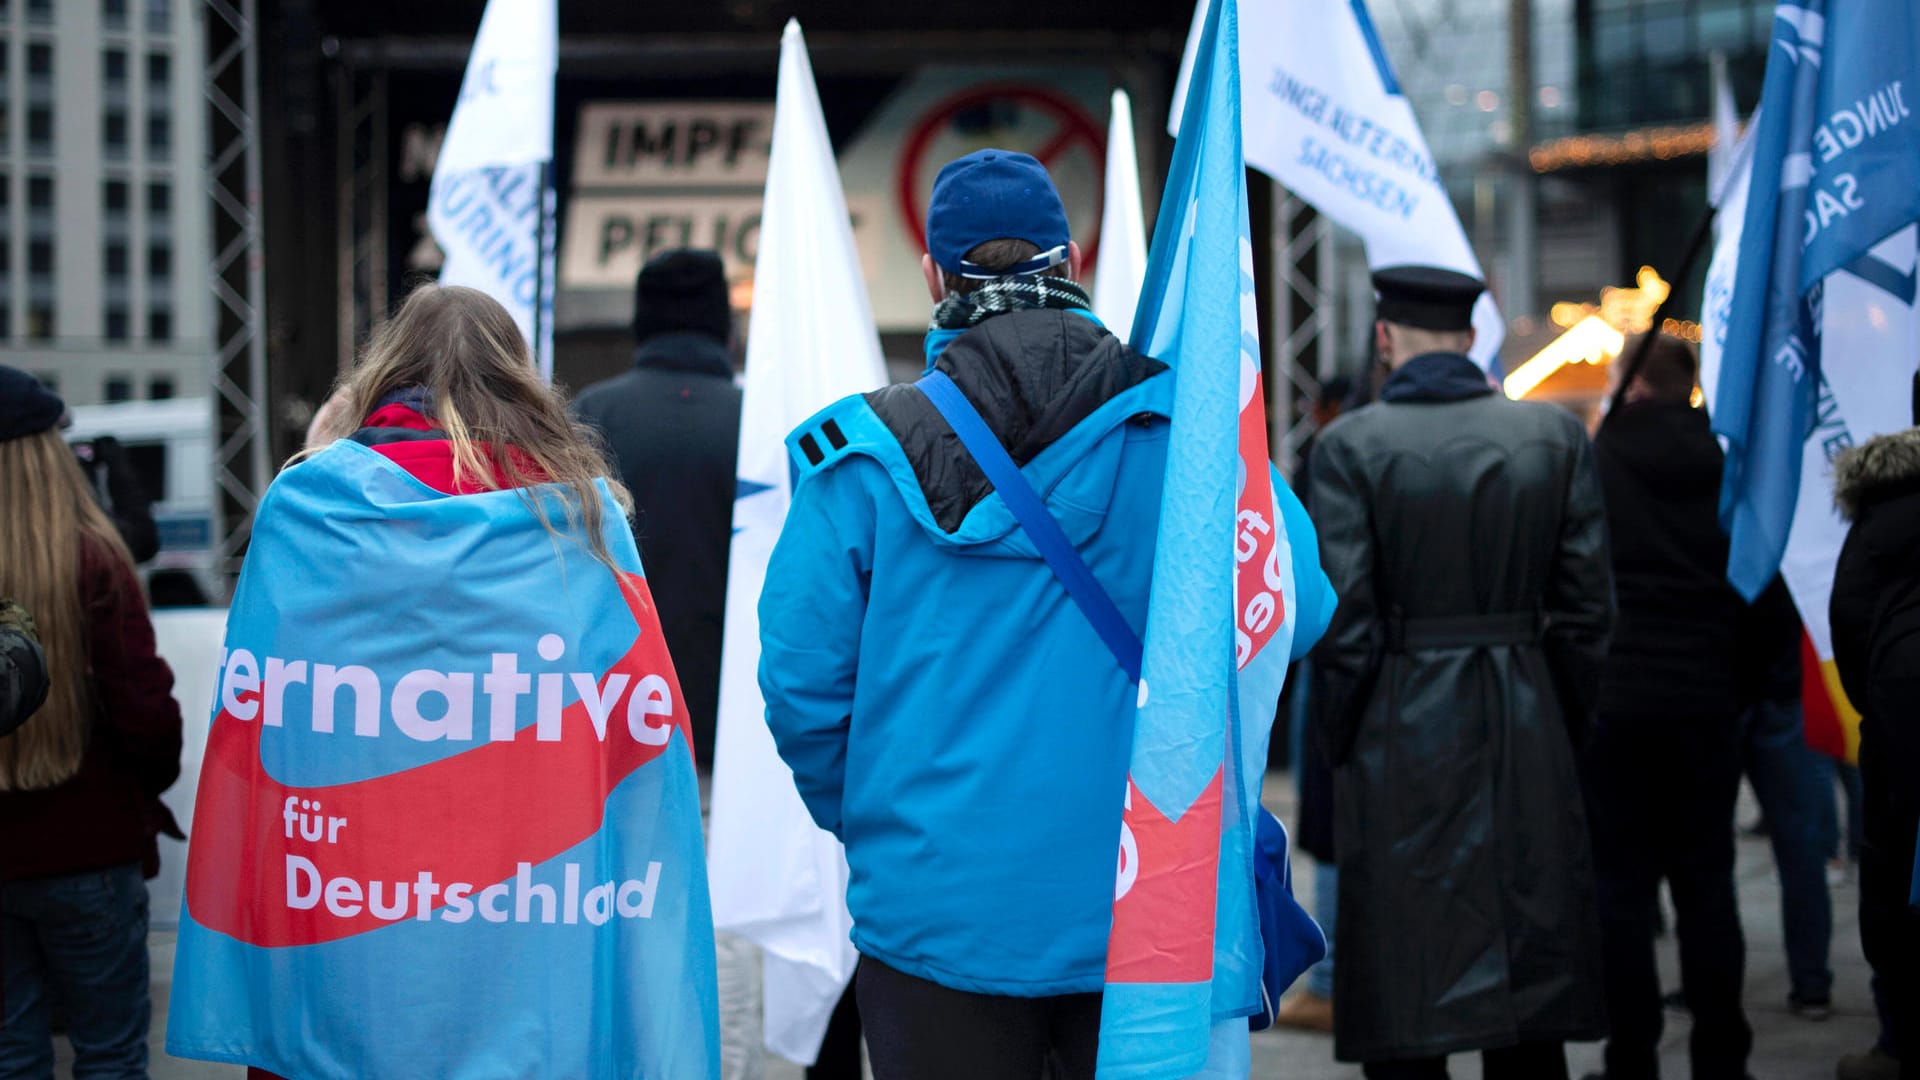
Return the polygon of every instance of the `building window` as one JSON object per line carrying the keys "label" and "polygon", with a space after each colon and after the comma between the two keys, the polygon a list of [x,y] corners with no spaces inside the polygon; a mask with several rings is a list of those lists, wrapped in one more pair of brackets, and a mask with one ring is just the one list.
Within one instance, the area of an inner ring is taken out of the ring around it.
{"label": "building window", "polygon": [[28,338],[38,340],[48,340],[54,336],[55,328],[54,311],[50,304],[36,303],[28,308],[26,329]]}
{"label": "building window", "polygon": [[110,375],[104,381],[103,396],[106,403],[118,403],[130,401],[133,397],[133,385],[131,377],[126,375]]}
{"label": "building window", "polygon": [[157,344],[172,341],[173,327],[171,312],[163,308],[153,308],[148,315],[148,340]]}
{"label": "building window", "polygon": [[165,94],[170,88],[171,75],[170,68],[170,56],[160,53],[149,53],[146,60],[147,85],[150,92],[154,94]]}
{"label": "building window", "polygon": [[52,240],[42,239],[32,239],[28,246],[28,273],[33,276],[51,276],[54,272],[55,259]]}
{"label": "building window", "polygon": [[127,341],[130,336],[130,314],[124,307],[108,307],[105,313],[105,337],[111,341]]}
{"label": "building window", "polygon": [[123,216],[129,208],[129,191],[127,182],[122,180],[108,180],[102,183],[102,205],[109,216]]}
{"label": "building window", "polygon": [[150,278],[161,280],[169,279],[172,272],[172,250],[170,244],[162,242],[153,242],[148,249],[148,266],[147,271]]}
{"label": "building window", "polygon": [[[0,342],[11,338],[11,309],[4,301],[0,301]],[[42,375],[39,380],[44,384],[47,376]]]}
{"label": "building window", "polygon": [[128,118],[124,108],[109,108],[104,112],[102,129],[103,151],[107,157],[116,160],[125,159],[129,151]]}
{"label": "building window", "polygon": [[115,29],[125,29],[128,15],[127,0],[102,0],[101,6],[103,21],[107,27]]}
{"label": "building window", "polygon": [[148,398],[155,401],[170,400],[175,397],[176,390],[174,378],[169,375],[155,375],[149,378],[148,387]]}
{"label": "building window", "polygon": [[164,157],[171,154],[171,125],[169,116],[158,113],[150,113],[147,120],[147,150],[150,157]]}
{"label": "building window", "polygon": [[26,9],[30,21],[41,23],[50,23],[53,19],[53,0],[27,0]]}
{"label": "building window", "polygon": [[163,182],[150,182],[147,187],[147,211],[150,217],[157,220],[164,220],[170,216],[171,202],[170,184]]}
{"label": "building window", "polygon": [[169,32],[171,19],[171,0],[145,0],[146,28],[149,33],[162,34]]}
{"label": "building window", "polygon": [[105,246],[104,253],[105,273],[111,279],[125,278],[129,271],[129,252],[127,244],[122,241],[111,241]]}
{"label": "building window", "polygon": [[28,110],[28,128],[27,135],[29,152],[37,155],[50,156],[53,152],[53,115],[51,105],[31,105]]}
{"label": "building window", "polygon": [[109,49],[102,54],[102,68],[104,85],[110,89],[122,89],[126,87],[128,78],[128,55],[123,49]]}
{"label": "building window", "polygon": [[53,179],[48,176],[37,175],[29,177],[27,185],[28,191],[28,203],[30,211],[49,212],[53,211],[55,199]]}
{"label": "building window", "polygon": [[30,42],[27,47],[27,73],[30,80],[50,80],[53,74],[54,59],[52,44],[45,42]]}

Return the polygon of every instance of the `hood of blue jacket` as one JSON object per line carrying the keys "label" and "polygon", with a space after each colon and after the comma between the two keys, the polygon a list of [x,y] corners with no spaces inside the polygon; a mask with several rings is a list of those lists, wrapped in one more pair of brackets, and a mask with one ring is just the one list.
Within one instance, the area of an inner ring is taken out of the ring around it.
{"label": "hood of blue jacket", "polygon": [[[1079,312],[1036,310],[1000,315],[964,332],[930,335],[931,366],[947,373],[987,422],[1074,543],[1083,543],[1100,528],[1112,499],[1126,440],[1113,436],[1129,425],[1165,424],[1173,406],[1173,375],[1163,364],[1134,352],[1092,319]],[[867,457],[883,467],[907,510],[936,545],[968,555],[1037,559],[1038,552],[945,420],[914,384],[900,384],[837,402],[796,429],[788,439],[797,481],[854,457]]]}

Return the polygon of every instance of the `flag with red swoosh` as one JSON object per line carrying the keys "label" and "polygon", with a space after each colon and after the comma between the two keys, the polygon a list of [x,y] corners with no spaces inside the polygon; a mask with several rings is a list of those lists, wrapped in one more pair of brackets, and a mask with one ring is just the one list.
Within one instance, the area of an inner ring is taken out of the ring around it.
{"label": "flag with red swoosh", "polygon": [[[231,612],[195,812],[168,1030],[170,1054],[253,1065],[287,1077],[714,1077],[719,1074],[715,958],[687,715],[626,519],[604,494],[605,536],[620,574],[591,557],[553,486],[451,497],[429,489],[368,448],[345,440],[280,475],[264,498]],[[549,534],[535,505],[566,535]]]}
{"label": "flag with red swoosh", "polygon": [[1173,366],[1177,380],[1110,940],[1097,1072],[1101,1079],[1247,1075],[1247,1017],[1261,1008],[1262,941],[1254,901],[1253,841],[1268,740],[1297,624],[1291,550],[1277,514],[1267,440],[1241,131],[1236,6],[1226,0],[1211,5],[1198,44],[1188,100],[1168,177],[1132,335],[1132,346]]}

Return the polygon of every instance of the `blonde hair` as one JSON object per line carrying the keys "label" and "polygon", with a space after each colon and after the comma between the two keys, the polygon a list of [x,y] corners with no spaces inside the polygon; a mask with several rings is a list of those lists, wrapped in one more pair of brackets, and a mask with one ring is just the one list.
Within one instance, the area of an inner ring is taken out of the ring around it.
{"label": "blonde hair", "polygon": [[[428,391],[431,415],[452,443],[454,477],[460,486],[494,490],[514,487],[552,535],[563,536],[530,484],[548,480],[570,492],[561,500],[567,531],[584,530],[586,546],[597,560],[615,569],[604,535],[604,513],[595,482],[604,478],[623,514],[631,511],[631,498],[614,477],[596,432],[568,416],[560,394],[540,380],[532,365],[527,344],[506,309],[483,292],[470,288],[427,284],[416,288],[368,342],[358,366],[337,386],[316,422],[309,447],[301,456],[351,434],[389,393],[415,386]],[[532,477],[520,462],[530,462],[540,475]]]}
{"label": "blonde hair", "polygon": [[46,656],[50,686],[46,703],[13,735],[0,741],[0,791],[50,788],[73,777],[79,771],[95,716],[96,703],[91,686],[87,604],[82,581],[85,552],[122,562],[130,574],[134,563],[112,522],[95,500],[72,450],[55,429],[0,442],[0,593],[19,601],[34,617]]}

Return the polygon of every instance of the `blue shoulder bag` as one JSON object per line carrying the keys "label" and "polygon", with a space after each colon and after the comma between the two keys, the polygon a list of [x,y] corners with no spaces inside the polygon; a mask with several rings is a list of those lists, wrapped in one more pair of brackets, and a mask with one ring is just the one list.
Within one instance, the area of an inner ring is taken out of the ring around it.
{"label": "blue shoulder bag", "polygon": [[[919,380],[918,388],[942,414],[1132,682],[1140,681],[1143,647],[1141,641],[1031,485],[972,404],[944,372],[936,370]],[[1256,896],[1264,950],[1262,1013],[1249,1019],[1253,1031],[1270,1027],[1280,998],[1297,977],[1327,953],[1323,932],[1292,896],[1287,832],[1274,816],[1263,808],[1258,811],[1254,853]]]}

